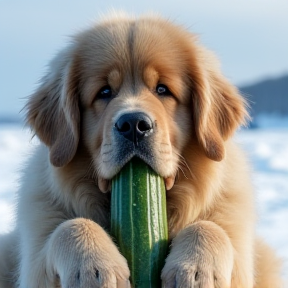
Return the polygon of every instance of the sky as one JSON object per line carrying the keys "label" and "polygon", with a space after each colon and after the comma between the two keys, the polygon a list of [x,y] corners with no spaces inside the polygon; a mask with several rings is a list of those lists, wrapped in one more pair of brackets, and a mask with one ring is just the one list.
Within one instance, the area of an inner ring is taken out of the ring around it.
{"label": "sky", "polygon": [[276,77],[288,72],[288,0],[200,0],[179,0],[175,1],[153,0],[140,1],[126,0],[108,0],[102,1],[83,0],[79,1],[71,0],[51,0],[47,1],[31,0],[0,0],[0,116],[17,115],[26,102],[26,98],[36,89],[38,81],[44,74],[48,62],[69,40],[69,36],[89,26],[102,15],[112,10],[123,10],[136,15],[151,12],[156,12],[187,28],[191,31],[199,35],[202,43],[217,54],[221,62],[224,75],[237,85],[248,84],[261,79],[271,77]]}

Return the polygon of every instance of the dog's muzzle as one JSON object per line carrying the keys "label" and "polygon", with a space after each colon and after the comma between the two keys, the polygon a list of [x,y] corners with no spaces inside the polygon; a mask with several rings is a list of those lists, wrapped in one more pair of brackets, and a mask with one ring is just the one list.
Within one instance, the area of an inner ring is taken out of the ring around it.
{"label": "dog's muzzle", "polygon": [[[152,121],[152,120],[145,112],[130,112],[121,115],[116,121],[113,127],[114,141],[114,147],[107,152],[103,153],[107,157],[108,154],[112,154],[108,158],[113,160],[109,167],[114,167],[115,175],[119,172],[124,165],[134,157],[137,157],[141,159],[157,172],[157,158],[154,154],[154,146],[156,139],[158,129],[157,128],[157,120]],[[98,187],[103,192],[111,191],[111,179],[115,176],[113,175],[108,175],[107,178],[98,177]],[[176,175],[174,175],[164,177],[165,186],[167,191],[173,187]]]}

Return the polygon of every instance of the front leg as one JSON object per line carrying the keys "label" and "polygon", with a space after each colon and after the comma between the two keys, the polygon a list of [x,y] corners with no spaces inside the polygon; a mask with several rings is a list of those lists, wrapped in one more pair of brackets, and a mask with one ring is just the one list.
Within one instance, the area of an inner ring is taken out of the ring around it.
{"label": "front leg", "polygon": [[166,288],[215,288],[213,287],[226,288],[231,287],[231,278],[233,267],[233,248],[229,238],[223,229],[213,222],[207,221],[201,221],[190,225],[184,229],[173,239],[171,251],[166,260],[162,273],[162,286]]}
{"label": "front leg", "polygon": [[[121,255],[116,246],[102,227],[90,220],[82,218],[75,218],[77,219],[67,220],[60,224],[51,234],[47,239],[41,239],[39,234],[36,242],[31,242],[36,239],[31,238],[32,241],[26,242],[26,249],[23,253],[19,281],[19,288],[50,288],[54,287],[69,288],[125,288],[130,287],[129,278],[129,270],[126,259]],[[44,247],[40,246],[40,252],[34,243],[42,244],[45,242]]]}
{"label": "front leg", "polygon": [[47,259],[47,273],[52,279],[56,274],[59,279],[62,288],[79,288],[83,287],[90,288],[94,287],[109,288],[125,288],[130,287],[129,278],[129,270],[126,259],[121,255],[111,239],[99,225],[90,220],[82,218],[68,220],[57,227],[49,241]]}

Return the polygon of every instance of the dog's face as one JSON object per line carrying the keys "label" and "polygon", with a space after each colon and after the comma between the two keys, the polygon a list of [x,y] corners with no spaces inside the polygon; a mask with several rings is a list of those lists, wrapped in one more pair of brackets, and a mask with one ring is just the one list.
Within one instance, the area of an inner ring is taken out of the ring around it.
{"label": "dog's face", "polygon": [[[110,179],[134,156],[141,158],[166,179],[167,186],[172,185],[176,174],[179,152],[188,139],[184,132],[191,128],[191,119],[188,107],[188,92],[180,87],[185,87],[184,83],[179,87],[166,84],[165,78],[173,75],[160,74],[159,70],[148,63],[143,63],[143,70],[135,66],[135,71],[130,71],[131,75],[124,80],[123,67],[109,71],[107,75],[103,75],[103,84],[96,88],[91,100],[83,105],[83,127],[88,130],[83,133],[83,138],[93,158],[94,164],[98,169],[99,176],[103,179]],[[174,79],[181,83],[182,79],[175,75]]]}
{"label": "dog's face", "polygon": [[183,29],[164,20],[154,17],[145,17],[138,20],[124,19],[112,19],[104,21],[91,29],[76,36],[70,47],[60,53],[51,64],[51,70],[43,80],[43,83],[28,103],[28,121],[42,141],[50,148],[50,159],[53,165],[59,167],[67,165],[73,160],[80,146],[86,149],[92,160],[94,169],[97,173],[99,186],[102,191],[108,190],[109,182],[132,157],[136,156],[142,159],[165,179],[167,190],[172,187],[185,147],[193,142],[200,153],[213,160],[220,161],[224,156],[224,142],[244,120],[245,112],[244,102],[237,92],[221,75],[214,63],[210,62],[211,55],[195,44],[195,37]]}

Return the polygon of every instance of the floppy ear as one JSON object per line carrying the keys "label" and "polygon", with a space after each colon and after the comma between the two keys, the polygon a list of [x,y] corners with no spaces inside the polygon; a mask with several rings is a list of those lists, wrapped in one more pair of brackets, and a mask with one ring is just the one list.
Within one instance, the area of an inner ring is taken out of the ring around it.
{"label": "floppy ear", "polygon": [[224,78],[214,63],[207,64],[205,68],[205,63],[197,67],[193,66],[193,75],[192,77],[194,94],[192,98],[193,106],[193,113],[196,135],[200,144],[203,148],[207,157],[216,161],[221,161],[225,155],[224,141],[231,137],[237,127],[246,123],[246,121],[249,117],[246,108],[247,104],[243,97],[239,94],[237,89]]}
{"label": "floppy ear", "polygon": [[30,99],[25,107],[27,111],[26,120],[38,136],[50,149],[50,160],[53,165],[57,167],[61,167],[67,164],[71,161],[75,154],[78,146],[79,138],[80,116],[78,104],[77,81],[77,69],[75,61],[73,63],[71,54],[69,50],[59,53],[51,63],[48,74],[42,80],[40,86]]}

